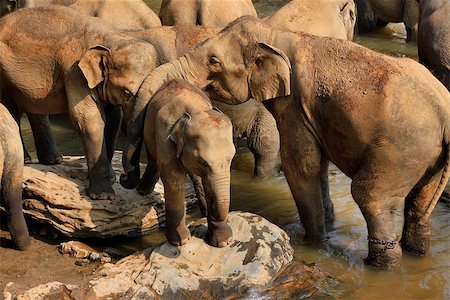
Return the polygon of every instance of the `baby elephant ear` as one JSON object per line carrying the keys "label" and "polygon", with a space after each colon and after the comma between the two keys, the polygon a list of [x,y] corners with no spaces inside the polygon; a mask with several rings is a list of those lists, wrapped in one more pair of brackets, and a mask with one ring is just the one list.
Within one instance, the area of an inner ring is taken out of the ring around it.
{"label": "baby elephant ear", "polygon": [[248,81],[252,97],[256,100],[262,101],[282,96],[286,96],[290,95],[290,84],[291,64],[289,58],[280,50],[272,46],[265,43],[258,43],[259,52],[251,69]]}
{"label": "baby elephant ear", "polygon": [[191,120],[191,116],[187,113],[185,113],[175,124],[172,129],[169,136],[169,139],[175,143],[176,147],[176,157],[179,158],[182,152],[184,145],[185,141],[184,136],[184,132],[185,126],[187,126]]}
{"label": "baby elephant ear", "polygon": [[105,75],[107,71],[107,66],[106,61],[111,58],[111,54],[110,49],[100,45],[89,49],[86,51],[80,60],[78,65],[86,79],[88,83],[89,88],[93,89],[105,79]]}

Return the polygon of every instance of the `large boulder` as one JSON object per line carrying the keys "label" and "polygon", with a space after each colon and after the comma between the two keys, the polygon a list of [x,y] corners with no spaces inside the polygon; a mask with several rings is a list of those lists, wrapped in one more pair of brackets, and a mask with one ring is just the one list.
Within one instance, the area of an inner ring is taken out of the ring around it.
{"label": "large boulder", "polygon": [[203,299],[247,298],[252,299],[294,298],[299,299],[309,298],[320,299],[344,296],[340,282],[314,265],[307,265],[300,263],[292,263],[293,250],[289,243],[289,238],[285,232],[261,217],[250,213],[232,212],[229,216],[229,224],[233,231],[234,242],[229,247],[221,248],[212,247],[205,242],[207,229],[205,219],[193,223],[190,227],[193,238],[183,247],[176,247],[166,243],[123,258],[115,264],[106,264],[97,271],[96,277],[85,286],[78,287],[58,282],[53,282],[35,287],[19,295],[14,294],[8,286],[3,293],[5,299],[15,299],[28,300],[51,299],[95,300],[100,299]]}
{"label": "large boulder", "polygon": [[[146,234],[164,221],[164,195],[162,183],[158,182],[153,193],[147,196],[141,196],[134,190],[127,190],[117,183],[113,185],[116,196],[115,200],[92,200],[86,194],[88,183],[87,167],[84,157],[65,157],[61,165],[48,166],[37,164],[26,165],[24,169],[24,188],[23,193],[25,214],[41,222],[48,223],[60,232],[69,237],[82,238],[119,236],[138,236]],[[192,184],[187,180],[186,201],[189,208],[195,206],[197,202]],[[112,163],[117,178],[122,171],[121,162],[121,152],[115,152]]]}

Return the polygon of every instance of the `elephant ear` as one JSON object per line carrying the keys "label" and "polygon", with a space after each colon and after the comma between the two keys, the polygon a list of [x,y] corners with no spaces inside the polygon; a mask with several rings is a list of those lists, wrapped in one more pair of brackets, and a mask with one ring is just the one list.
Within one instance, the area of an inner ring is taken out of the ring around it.
{"label": "elephant ear", "polygon": [[251,69],[248,81],[251,94],[254,99],[260,101],[266,100],[282,96],[287,96],[291,94],[290,87],[291,65],[289,58],[280,50],[270,45],[263,43],[258,43],[258,47],[259,47],[255,62]]}
{"label": "elephant ear", "polygon": [[176,157],[179,158],[183,149],[185,141],[183,131],[184,133],[185,126],[187,126],[191,120],[191,116],[187,113],[185,113],[175,124],[172,129],[169,136],[169,139],[175,143],[176,147]]}
{"label": "elephant ear", "polygon": [[95,46],[95,47],[88,49],[84,54],[80,60],[78,65],[86,79],[88,83],[89,88],[92,89],[94,88],[104,80],[106,75],[106,60],[111,58],[111,54],[110,49],[103,46]]}

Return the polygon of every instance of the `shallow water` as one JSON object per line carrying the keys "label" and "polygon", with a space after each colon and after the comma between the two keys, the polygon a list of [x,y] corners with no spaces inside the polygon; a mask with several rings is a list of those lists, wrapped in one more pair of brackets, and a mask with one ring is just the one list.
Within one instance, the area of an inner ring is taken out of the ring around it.
{"label": "shallow water", "polygon": [[[432,225],[431,250],[429,255],[419,258],[404,253],[399,270],[388,272],[375,271],[365,266],[362,262],[367,253],[367,233],[365,221],[350,194],[350,180],[334,167],[330,168],[330,182],[331,196],[335,205],[336,220],[334,230],[330,232],[330,239],[323,247],[317,247],[304,243],[301,238],[302,230],[296,208],[286,181],[282,175],[273,176],[263,180],[255,180],[251,178],[253,163],[252,156],[245,147],[239,147],[232,168],[232,210],[248,211],[259,214],[293,234],[292,242],[295,249],[295,259],[299,261],[315,262],[323,269],[331,273],[345,284],[352,299],[450,299],[450,217],[447,207],[441,204],[437,205],[432,215]],[[381,52],[396,56],[405,56],[417,59],[416,45],[405,42],[405,33],[402,24],[391,24],[388,28],[369,35],[355,37],[355,42]],[[54,131],[60,150],[65,154],[83,154],[83,149],[79,139],[65,116],[53,117]],[[138,249],[165,240],[161,231],[146,237],[127,242],[121,247],[131,249]],[[254,0],[260,16],[265,16],[288,1],[284,0]],[[161,0],[148,0],[149,5],[157,11]],[[29,127],[27,127],[26,142],[30,146],[32,142]],[[398,214],[399,235],[401,231],[402,215]],[[198,212],[192,212],[191,217],[198,217]]]}

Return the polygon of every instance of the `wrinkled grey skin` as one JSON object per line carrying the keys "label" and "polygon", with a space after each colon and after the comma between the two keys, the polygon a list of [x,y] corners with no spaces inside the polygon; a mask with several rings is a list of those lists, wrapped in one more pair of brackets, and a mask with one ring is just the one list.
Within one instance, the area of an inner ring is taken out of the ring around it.
{"label": "wrinkled grey skin", "polygon": [[168,26],[189,26],[198,25],[216,27],[222,28],[232,21],[239,17],[247,15],[257,17],[257,12],[251,0],[214,1],[208,0],[163,0],[162,3],[160,13],[159,15],[163,25]]}
{"label": "wrinkled grey skin", "polygon": [[0,143],[0,153],[1,205],[5,208],[7,217],[7,222],[14,245],[20,250],[26,250],[30,245],[31,240],[29,236],[28,229],[24,217],[22,209],[22,194],[23,172],[23,152],[17,124],[4,106],[0,103],[0,134],[1,138]]}
{"label": "wrinkled grey skin", "polygon": [[419,61],[432,71],[435,76],[450,90],[450,0],[422,0],[420,3],[420,16],[419,23],[418,46]]}
{"label": "wrinkled grey skin", "polygon": [[370,240],[367,264],[383,269],[395,268],[399,264],[402,250],[396,236],[394,215],[405,203],[405,219],[401,241],[403,249],[418,254],[424,254],[429,250],[430,234],[429,217],[441,194],[450,175],[450,93],[425,67],[409,59],[386,56],[345,40],[316,37],[311,35],[277,31],[252,18],[241,18],[181,58],[159,67],[149,75],[137,96],[123,161],[125,171],[130,171],[129,157],[134,151],[143,124],[141,119],[145,106],[154,94],[165,82],[174,78],[182,78],[202,89],[210,96],[230,104],[238,104],[253,98],[259,101],[270,100],[265,104],[274,116],[280,133],[282,167],[298,208],[307,239],[321,240],[326,237],[324,201],[321,183],[330,161],[352,179],[352,195],[366,219]]}
{"label": "wrinkled grey skin", "polygon": [[297,32],[304,32],[320,36],[326,36],[349,40],[353,40],[354,29],[356,21],[356,8],[353,0],[294,0],[289,2],[273,14],[264,20],[269,25],[275,29]]}
{"label": "wrinkled grey skin", "polygon": [[358,32],[361,33],[366,33],[371,31],[378,26],[384,26],[390,22],[404,22],[407,33],[407,41],[417,41],[417,32],[419,16],[419,8],[416,0],[356,0]]}
{"label": "wrinkled grey skin", "polygon": [[200,186],[196,186],[204,191],[206,197],[209,239],[212,245],[219,247],[227,246],[231,242],[232,234],[231,230],[227,223],[227,218],[230,202],[230,175],[231,161],[235,153],[232,134],[232,125],[228,117],[214,109],[205,94],[193,86],[181,80],[174,80],[163,86],[153,98],[147,108],[145,120],[144,139],[148,160],[147,167],[137,190],[142,194],[147,194],[152,192],[160,174],[165,189],[166,234],[168,241],[175,245],[184,245],[190,237],[189,231],[185,224],[185,189],[184,184],[187,173],[199,178]]}
{"label": "wrinkled grey skin", "polygon": [[[2,96],[15,104],[26,112],[34,114],[56,114],[68,112],[83,141],[86,152],[90,183],[87,194],[94,199],[106,199],[115,197],[111,185],[116,178],[110,165],[120,122],[110,120],[120,120],[120,106],[128,101],[136,95],[141,84],[156,64],[156,53],[153,46],[141,40],[124,37],[100,19],[82,15],[72,9],[60,6],[21,9],[0,19],[0,75]],[[105,141],[104,130],[112,135]]]}
{"label": "wrinkled grey skin", "polygon": [[[259,102],[252,100],[237,106],[227,104],[212,100],[213,105],[217,107],[228,116],[229,116],[233,125],[233,136],[236,138],[247,138],[247,145],[255,157],[254,178],[263,178],[273,173],[275,166],[278,162],[279,142],[279,135],[275,121],[272,116],[263,105]],[[175,27],[163,26],[129,34],[130,36],[142,39],[152,44],[155,48],[158,54],[158,65],[160,65],[176,59],[190,51],[201,42],[220,30],[215,28],[195,26]]]}

